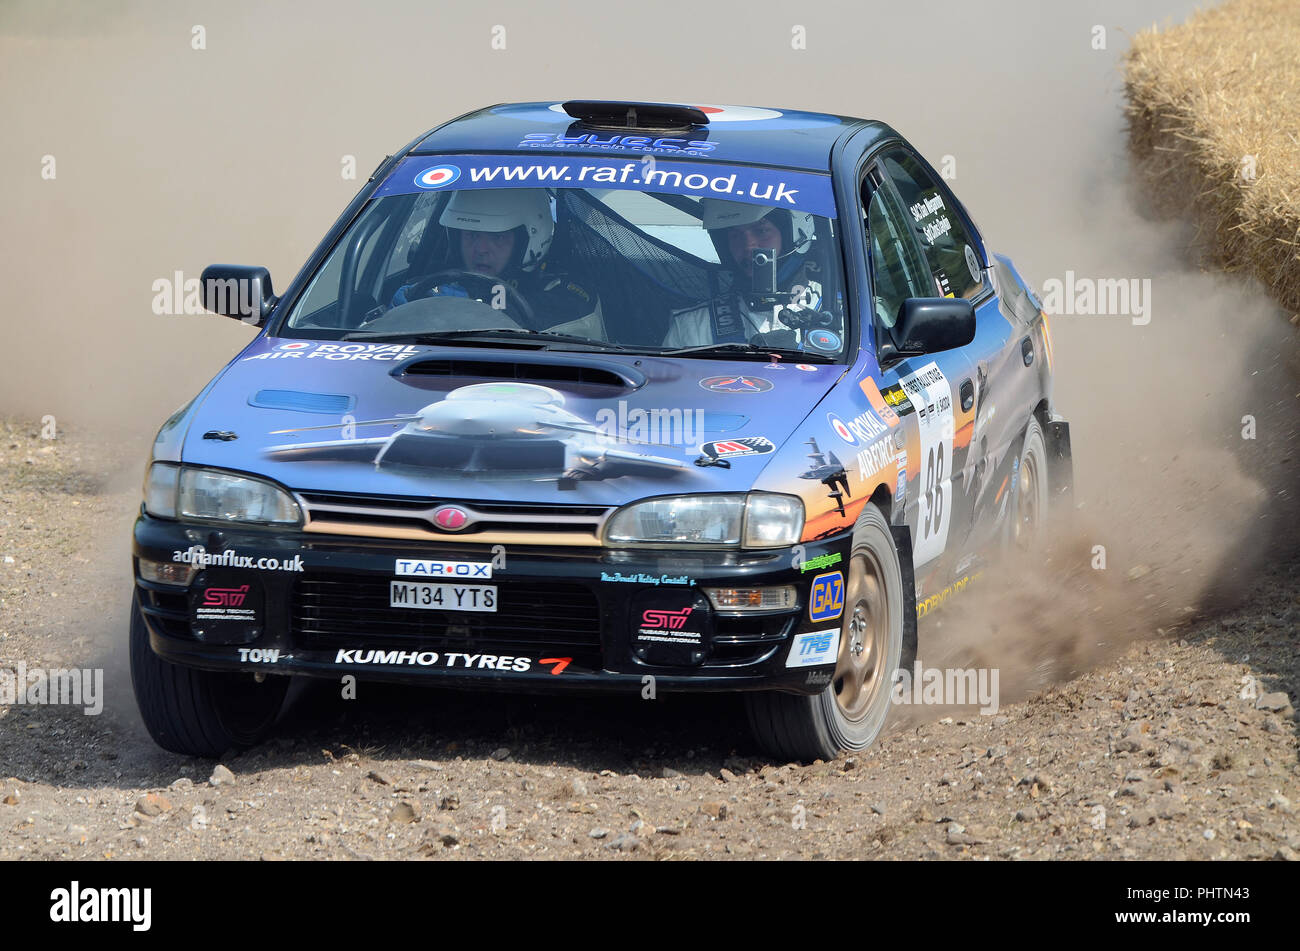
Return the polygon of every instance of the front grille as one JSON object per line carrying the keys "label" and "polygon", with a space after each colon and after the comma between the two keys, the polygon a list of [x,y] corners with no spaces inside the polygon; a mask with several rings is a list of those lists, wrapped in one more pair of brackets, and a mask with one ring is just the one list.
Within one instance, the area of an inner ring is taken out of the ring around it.
{"label": "front grille", "polygon": [[[611,509],[605,506],[469,501],[306,491],[299,493],[308,513],[307,531],[451,542],[582,545],[599,545],[601,525]],[[470,521],[466,528],[457,532],[442,531],[434,523],[434,512],[450,502],[467,513]]]}
{"label": "front grille", "polygon": [[308,649],[380,648],[527,655],[537,659],[544,656],[572,656],[576,665],[597,669],[602,667],[599,603],[591,590],[575,584],[512,582],[497,585],[498,604],[496,612],[458,612],[389,607],[390,579],[359,576],[308,577],[295,581],[291,606],[291,632],[296,645]]}

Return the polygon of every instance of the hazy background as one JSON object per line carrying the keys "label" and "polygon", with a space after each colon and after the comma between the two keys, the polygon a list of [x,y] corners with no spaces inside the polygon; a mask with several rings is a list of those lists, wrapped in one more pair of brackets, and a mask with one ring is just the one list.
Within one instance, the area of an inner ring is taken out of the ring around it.
{"label": "hazy background", "polygon": [[[156,426],[252,337],[252,328],[215,316],[155,316],[151,284],[178,271],[195,278],[208,262],[263,264],[281,290],[378,161],[425,129],[471,109],[500,101],[582,97],[730,103],[819,110],[886,120],[935,163],[955,157],[957,190],[995,249],[1009,253],[1032,283],[1066,276],[1152,279],[1151,324],[1142,327],[1116,316],[1055,319],[1058,407],[1071,418],[1085,534],[1108,545],[1114,568],[1152,564],[1189,591],[1214,581],[1234,544],[1257,555],[1294,513],[1295,387],[1282,366],[1290,329],[1266,296],[1243,282],[1197,271],[1187,261],[1184,227],[1140,218],[1141,194],[1128,180],[1120,61],[1131,34],[1154,23],[1180,22],[1197,6],[1190,0],[1088,0],[1067,5],[1027,0],[896,3],[340,3],[12,2],[0,4],[0,243],[4,343],[0,349],[0,411],[93,426],[139,447],[129,475],[134,482]],[[1240,418],[1255,415],[1260,440],[1242,441]],[[44,155],[55,156],[57,178],[41,179]],[[791,49],[794,26],[805,29],[807,49]],[[491,48],[496,25],[505,27],[506,50]],[[194,26],[204,26],[206,49],[192,49]],[[340,176],[348,155],[355,156],[357,179]],[[1105,49],[1093,48],[1097,26],[1105,28]]]}

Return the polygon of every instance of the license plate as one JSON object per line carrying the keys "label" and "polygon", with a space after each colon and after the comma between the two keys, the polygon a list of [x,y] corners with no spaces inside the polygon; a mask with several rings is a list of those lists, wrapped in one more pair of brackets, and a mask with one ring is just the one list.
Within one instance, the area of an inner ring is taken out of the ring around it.
{"label": "license plate", "polygon": [[390,607],[397,607],[449,611],[495,612],[497,608],[497,588],[493,585],[467,585],[392,581],[390,589]]}

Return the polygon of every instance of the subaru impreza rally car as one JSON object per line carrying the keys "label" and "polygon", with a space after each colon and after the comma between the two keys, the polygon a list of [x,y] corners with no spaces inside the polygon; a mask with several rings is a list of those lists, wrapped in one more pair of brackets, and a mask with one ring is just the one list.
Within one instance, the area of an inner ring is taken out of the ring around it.
{"label": "subaru impreza rally car", "polygon": [[1051,510],[1067,509],[1071,480],[1069,429],[1052,406],[1052,342],[1039,302],[1008,259],[990,252],[970,215],[931,166],[886,124],[836,116],[748,107],[573,101],[493,105],[433,129],[381,164],[280,298],[262,267],[210,266],[202,279],[206,307],[261,328],[255,339],[157,433],[134,533],[133,685],[148,730],[169,751],[210,756],[259,740],[277,717],[290,676],[411,682],[476,689],[742,692],[757,740],[776,756],[809,759],[869,745],[886,722],[894,673],[917,655],[917,620],[960,592],[1000,548],[1042,540]]}

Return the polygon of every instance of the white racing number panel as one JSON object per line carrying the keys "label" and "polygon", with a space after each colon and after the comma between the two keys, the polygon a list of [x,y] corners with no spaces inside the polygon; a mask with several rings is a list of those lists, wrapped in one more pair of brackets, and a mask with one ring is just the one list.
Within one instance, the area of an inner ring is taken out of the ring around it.
{"label": "white racing number panel", "polygon": [[950,384],[936,363],[932,362],[912,373],[901,377],[900,384],[915,410],[920,433],[920,459],[918,517],[913,536],[913,562],[917,567],[943,554],[951,520],[951,476],[954,430],[954,416]]}
{"label": "white racing number panel", "polygon": [[391,581],[390,586],[390,607],[414,608],[427,610],[493,612],[497,611],[497,588],[493,585],[472,585]]}

